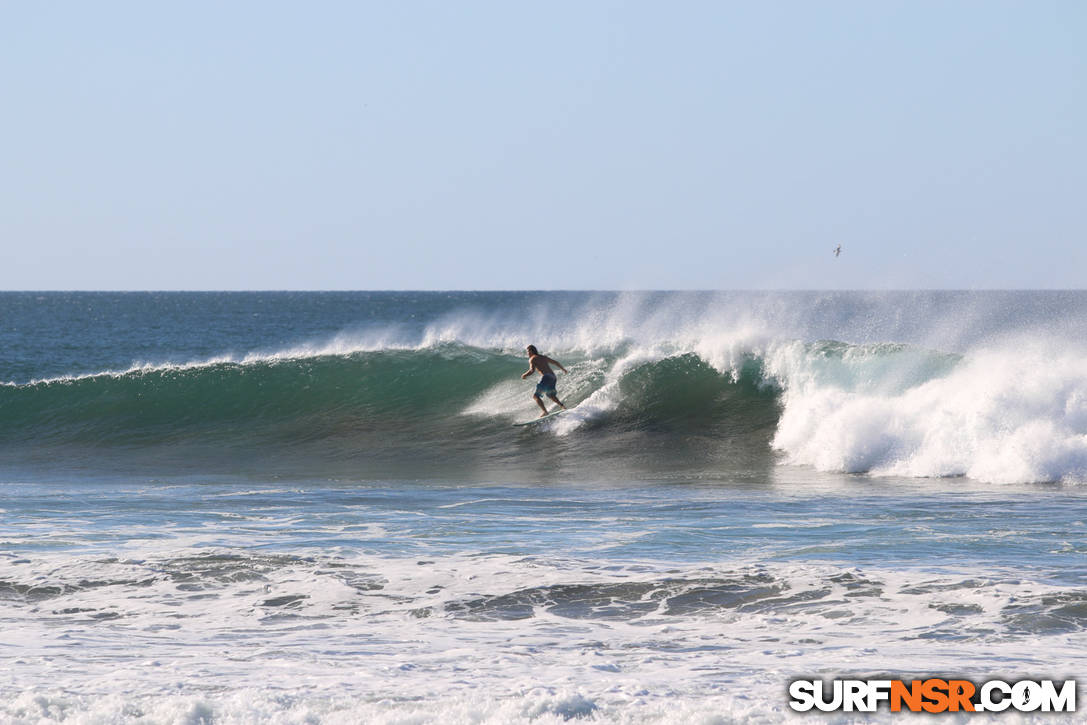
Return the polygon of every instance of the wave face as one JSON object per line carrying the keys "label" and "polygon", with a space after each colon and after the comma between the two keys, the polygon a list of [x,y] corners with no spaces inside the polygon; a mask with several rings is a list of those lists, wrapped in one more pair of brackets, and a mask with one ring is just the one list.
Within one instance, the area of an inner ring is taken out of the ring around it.
{"label": "wave face", "polygon": [[[750,429],[763,432],[756,449],[765,452],[770,429],[777,417],[776,392],[762,388],[756,370],[734,381],[691,354],[643,362],[611,378],[612,360],[570,358],[559,389],[569,405],[585,404],[569,413],[561,431],[551,422],[523,432],[511,427],[512,422],[532,419],[538,412],[530,397],[534,385],[516,377],[526,366],[524,358],[450,342],[420,349],[392,349],[137,369],[1,387],[0,400],[7,423],[0,432],[0,446],[32,456],[128,460],[216,471],[230,461],[265,472],[269,466],[299,474],[406,476],[470,473],[483,467],[495,471],[547,464],[547,449],[558,449],[589,460],[627,459],[635,473],[651,451],[627,452],[634,439],[727,439]],[[662,458],[656,465],[664,471],[674,464]],[[723,417],[722,407],[743,414]],[[713,451],[704,451],[703,460],[712,461]]]}
{"label": "wave face", "polygon": [[[7,332],[4,366],[16,375],[0,387],[0,459],[9,465],[206,473],[285,472],[321,476],[386,477],[529,477],[542,475],[592,477],[744,476],[784,464],[879,476],[933,477],[964,476],[995,483],[1087,479],[1087,356],[1078,340],[1087,338],[1087,296],[1079,293],[600,293],[348,293],[338,295],[48,295],[1,295],[0,305],[22,336]],[[521,430],[510,425],[536,415],[522,348],[531,341],[570,369],[559,380],[559,394],[573,409],[565,415]]]}

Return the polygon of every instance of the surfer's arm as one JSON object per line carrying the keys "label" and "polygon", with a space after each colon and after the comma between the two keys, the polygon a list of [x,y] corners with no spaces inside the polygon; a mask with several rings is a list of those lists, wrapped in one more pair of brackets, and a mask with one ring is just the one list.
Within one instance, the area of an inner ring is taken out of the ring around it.
{"label": "surfer's arm", "polygon": [[568,373],[568,371],[561,363],[556,360],[552,358],[548,358],[548,362],[555,364],[559,368],[565,373]]}
{"label": "surfer's arm", "polygon": [[524,373],[521,375],[521,379],[525,379],[535,371],[535,366],[531,364],[529,370]]}

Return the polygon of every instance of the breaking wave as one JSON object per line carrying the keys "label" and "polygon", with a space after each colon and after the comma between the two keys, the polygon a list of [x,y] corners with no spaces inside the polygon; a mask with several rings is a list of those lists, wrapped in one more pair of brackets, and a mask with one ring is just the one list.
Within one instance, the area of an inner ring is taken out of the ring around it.
{"label": "breaking wave", "polygon": [[[560,377],[560,392],[571,412],[517,434],[508,424],[535,416],[531,384],[517,378],[526,362],[511,345],[460,341],[447,328],[410,343],[336,341],[325,346],[177,364],[141,365],[121,370],[0,385],[0,444],[9,450],[171,451],[191,463],[195,447],[238,458],[379,461],[439,460],[454,466],[501,460],[518,466],[517,441],[545,436],[577,453],[621,458],[656,442],[658,456],[669,456],[666,441],[679,442],[670,468],[682,472],[692,446],[707,451],[738,448],[749,456],[776,455],[776,461],[830,471],[916,477],[966,476],[992,482],[1079,480],[1087,476],[1087,356],[1021,339],[950,354],[913,344],[757,339],[664,338],[656,340],[609,339],[552,351],[571,371]],[[700,464],[713,469],[712,455]]]}

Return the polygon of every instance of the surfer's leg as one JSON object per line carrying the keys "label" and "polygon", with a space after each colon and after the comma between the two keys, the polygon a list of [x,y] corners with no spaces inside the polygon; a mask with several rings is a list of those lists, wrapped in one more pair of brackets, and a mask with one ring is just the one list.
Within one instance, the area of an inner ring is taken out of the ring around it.
{"label": "surfer's leg", "polygon": [[548,397],[557,404],[563,409],[565,410],[566,406],[558,399],[556,394],[552,393]]}
{"label": "surfer's leg", "polygon": [[536,403],[538,404],[542,411],[541,418],[547,414],[546,406],[541,398],[538,394],[534,394],[533,397]]}

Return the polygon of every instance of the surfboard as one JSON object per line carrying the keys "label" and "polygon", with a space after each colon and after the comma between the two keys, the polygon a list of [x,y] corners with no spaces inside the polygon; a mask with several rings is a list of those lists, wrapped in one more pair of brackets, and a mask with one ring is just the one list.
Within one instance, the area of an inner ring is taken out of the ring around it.
{"label": "surfboard", "polygon": [[552,418],[567,412],[568,409],[561,409],[557,411],[549,413],[545,416],[539,417],[529,421],[516,423],[512,424],[516,427],[526,426],[535,424]]}

